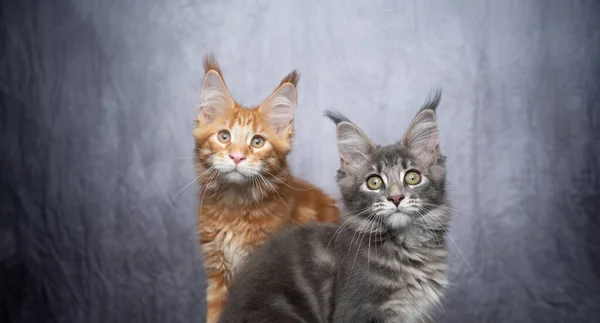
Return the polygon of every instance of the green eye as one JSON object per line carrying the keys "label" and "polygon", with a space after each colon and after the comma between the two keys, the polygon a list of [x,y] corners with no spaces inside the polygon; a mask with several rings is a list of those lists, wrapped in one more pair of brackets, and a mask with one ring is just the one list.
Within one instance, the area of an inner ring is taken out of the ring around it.
{"label": "green eye", "polygon": [[381,188],[383,184],[383,181],[381,177],[376,175],[372,175],[374,176],[370,176],[367,180],[367,187],[372,190],[377,190]]}
{"label": "green eye", "polygon": [[263,146],[265,142],[265,139],[262,137],[257,135],[253,137],[251,142],[251,146],[255,148],[259,148]]}
{"label": "green eye", "polygon": [[404,179],[405,183],[409,185],[416,185],[420,183],[421,181],[421,177],[419,173],[415,171],[410,171],[406,173]]}
{"label": "green eye", "polygon": [[220,142],[225,143],[229,143],[231,140],[231,136],[229,132],[230,131],[225,130],[218,132],[218,138]]}

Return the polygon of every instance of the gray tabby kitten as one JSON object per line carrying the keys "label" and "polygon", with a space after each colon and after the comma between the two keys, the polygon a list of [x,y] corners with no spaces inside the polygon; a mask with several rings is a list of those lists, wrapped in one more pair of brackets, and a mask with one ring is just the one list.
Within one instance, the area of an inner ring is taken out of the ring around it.
{"label": "gray tabby kitten", "polygon": [[435,111],[440,101],[439,91],[419,112],[400,142],[387,146],[379,146],[373,143],[364,132],[342,115],[332,112],[325,114],[337,124],[337,138],[341,167],[338,171],[337,179],[345,207],[344,222],[341,226],[323,223],[297,227],[279,234],[253,255],[234,281],[229,293],[227,305],[220,318],[221,323],[286,322],[421,322],[439,302],[447,283],[447,250],[444,237],[450,219],[445,195],[445,159],[438,148],[438,133]]}

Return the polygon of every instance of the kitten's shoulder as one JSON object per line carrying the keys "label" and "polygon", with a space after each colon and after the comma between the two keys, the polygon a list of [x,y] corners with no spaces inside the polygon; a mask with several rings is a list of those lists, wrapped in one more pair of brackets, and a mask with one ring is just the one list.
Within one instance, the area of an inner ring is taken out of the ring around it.
{"label": "kitten's shoulder", "polygon": [[307,239],[315,239],[320,240],[321,237],[331,235],[339,226],[332,223],[316,222],[292,227],[282,232],[277,238],[281,239],[286,240],[294,238],[294,240],[298,239],[302,240]]}
{"label": "kitten's shoulder", "polygon": [[[251,257],[249,261],[237,275],[228,295],[228,303],[233,305],[226,306],[221,318],[220,322],[243,322],[250,317],[254,317],[248,322],[254,322],[257,317],[262,318],[265,313],[271,315],[270,311],[277,309],[281,310],[278,295],[300,295],[296,292],[307,288],[307,284],[316,288],[333,275],[337,261],[333,253],[326,248],[327,240],[336,232],[338,225],[323,223],[314,223],[289,228],[281,232],[270,240]],[[284,303],[288,309],[289,303]]]}
{"label": "kitten's shoulder", "polygon": [[[336,231],[338,226],[333,224],[321,223],[313,223],[305,225],[291,227],[279,233],[257,250],[240,272],[238,276],[238,285],[252,284],[261,281],[270,280],[276,272],[282,273],[287,271],[292,273],[297,264],[307,263],[304,260],[319,258],[326,245],[328,238],[332,236]],[[236,283],[233,287],[237,290]]]}
{"label": "kitten's shoulder", "polygon": [[268,242],[260,251],[260,255],[257,254],[254,258],[264,258],[257,262],[266,262],[267,258],[271,260],[275,258],[284,257],[294,258],[298,257],[308,259],[326,250],[326,246],[340,226],[334,224],[317,222],[309,224],[291,227],[281,232]]}
{"label": "kitten's shoulder", "polygon": [[339,221],[340,213],[336,200],[322,189],[317,186],[298,178],[294,178],[292,182],[295,187],[283,187],[286,189],[294,196],[295,208],[292,216],[297,223],[302,224],[309,223],[313,221],[320,222],[336,223]]}

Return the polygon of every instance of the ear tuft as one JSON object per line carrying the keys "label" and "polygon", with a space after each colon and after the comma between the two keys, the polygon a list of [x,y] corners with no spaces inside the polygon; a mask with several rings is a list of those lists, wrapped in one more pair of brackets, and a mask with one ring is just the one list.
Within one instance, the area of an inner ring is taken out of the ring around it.
{"label": "ear tuft", "polygon": [[350,122],[348,118],[346,116],[339,112],[335,110],[326,110],[323,114],[327,117],[337,125],[343,121],[347,121]]}
{"label": "ear tuft", "polygon": [[280,86],[286,83],[290,83],[295,87],[297,88],[299,83],[300,75],[296,70],[291,71],[286,77],[284,77],[280,83]]}
{"label": "ear tuft", "polygon": [[212,70],[216,72],[222,77],[222,73],[220,67],[216,58],[214,54],[212,53],[208,53],[204,56],[203,63],[205,73],[207,73]]}
{"label": "ear tuft", "polygon": [[297,102],[297,97],[296,88],[294,84],[290,82],[285,82],[278,87],[270,97],[261,104],[259,108],[265,116],[276,134],[282,134],[286,133],[290,134],[293,130],[293,123]]}

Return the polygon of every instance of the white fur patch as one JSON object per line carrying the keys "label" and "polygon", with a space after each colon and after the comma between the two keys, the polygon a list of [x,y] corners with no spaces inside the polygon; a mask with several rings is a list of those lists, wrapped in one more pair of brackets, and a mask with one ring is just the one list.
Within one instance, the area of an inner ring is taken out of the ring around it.
{"label": "white fur patch", "polygon": [[407,226],[410,222],[411,220],[410,216],[406,215],[402,213],[394,213],[385,217],[385,220],[390,227],[395,229],[400,228]]}
{"label": "white fur patch", "polygon": [[245,261],[250,253],[250,250],[245,246],[241,244],[238,240],[234,238],[234,235],[232,231],[227,230],[223,239],[222,246],[222,251],[225,259],[228,264],[231,270],[232,277],[239,268]]}

